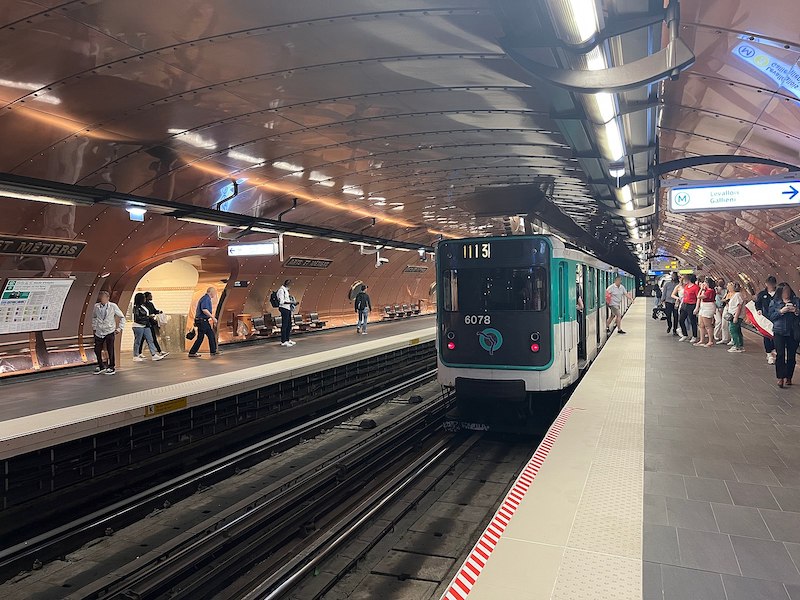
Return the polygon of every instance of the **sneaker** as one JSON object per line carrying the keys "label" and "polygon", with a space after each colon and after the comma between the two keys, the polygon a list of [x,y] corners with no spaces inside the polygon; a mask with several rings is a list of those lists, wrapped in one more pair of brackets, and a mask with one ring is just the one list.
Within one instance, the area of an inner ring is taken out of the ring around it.
{"label": "sneaker", "polygon": [[679,335],[677,331],[675,330],[673,330],[672,335],[677,337]]}
{"label": "sneaker", "polygon": [[746,350],[742,347],[735,347],[736,349],[735,351],[738,353],[744,353],[745,351]]}
{"label": "sneaker", "polygon": [[295,342],[291,340],[290,340],[286,343],[290,346],[292,346],[296,345],[296,342]]}
{"label": "sneaker", "polygon": [[162,357],[165,357],[169,355],[171,353],[167,352],[163,352],[163,351],[159,353]]}
{"label": "sneaker", "polygon": [[199,353],[194,353],[196,354],[189,353],[188,356],[190,358],[197,358],[203,356]]}
{"label": "sneaker", "polygon": [[116,372],[115,368],[109,368],[105,370],[104,374],[107,375],[114,375]]}
{"label": "sneaker", "polygon": [[689,343],[694,343],[698,341],[699,340],[695,337],[692,337],[689,341]]}
{"label": "sneaker", "polygon": [[730,353],[734,353],[738,351],[736,347],[732,347],[727,350]]}
{"label": "sneaker", "polygon": [[95,375],[104,374],[108,369],[106,368],[96,367],[93,372]]}
{"label": "sneaker", "polygon": [[687,340],[688,339],[687,336],[682,336],[684,335],[680,336],[679,340],[677,341],[682,342],[683,342]]}
{"label": "sneaker", "polygon": [[156,354],[154,355],[153,355],[151,360],[154,361],[159,361],[163,359],[164,357],[165,356],[160,354]]}
{"label": "sneaker", "polygon": [[221,350],[216,352],[213,352],[209,354],[212,356],[218,356],[222,354]]}
{"label": "sneaker", "polygon": [[716,345],[721,345],[726,344],[728,343],[723,340],[720,340],[716,342]]}
{"label": "sneaker", "polygon": [[145,359],[141,356],[134,356],[133,359],[134,362],[143,362],[144,360]]}
{"label": "sneaker", "polygon": [[734,342],[732,341],[730,341],[726,344],[729,346],[734,346]]}
{"label": "sneaker", "polygon": [[359,327],[357,327],[357,334],[360,334],[361,332],[361,328]]}
{"label": "sneaker", "polygon": [[368,332],[364,331],[360,334],[365,335],[367,335],[367,333]]}
{"label": "sneaker", "polygon": [[771,354],[767,354],[767,361],[769,365],[774,365],[775,363],[775,357],[774,355],[770,353]]}
{"label": "sneaker", "polygon": [[617,332],[619,334],[626,334],[626,332],[620,329],[618,329]]}
{"label": "sneaker", "polygon": [[288,341],[286,342],[281,342],[280,345],[284,347],[290,347],[291,345]]}

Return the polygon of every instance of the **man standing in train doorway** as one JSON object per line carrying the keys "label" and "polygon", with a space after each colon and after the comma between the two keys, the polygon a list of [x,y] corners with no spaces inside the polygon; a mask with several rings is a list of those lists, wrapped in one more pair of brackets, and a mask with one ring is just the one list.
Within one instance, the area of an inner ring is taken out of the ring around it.
{"label": "man standing in train doorway", "polygon": [[370,298],[366,291],[368,286],[362,284],[358,293],[355,298],[354,307],[358,316],[357,329],[357,334],[366,335],[369,314],[372,308]]}
{"label": "man standing in train doorway", "polygon": [[627,333],[621,327],[622,318],[621,305],[623,297],[627,297],[632,301],[632,296],[622,284],[622,277],[618,275],[614,278],[614,283],[609,286],[606,290],[606,301],[610,310],[611,314],[607,320],[607,334],[611,333],[610,325],[615,318],[616,322],[617,333],[622,334]]}

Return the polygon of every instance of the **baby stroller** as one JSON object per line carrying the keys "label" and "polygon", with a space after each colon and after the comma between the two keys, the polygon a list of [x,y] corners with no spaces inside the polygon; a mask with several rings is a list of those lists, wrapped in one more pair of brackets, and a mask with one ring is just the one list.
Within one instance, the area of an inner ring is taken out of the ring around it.
{"label": "baby stroller", "polygon": [[652,309],[652,320],[666,320],[667,316],[666,310],[661,304]]}

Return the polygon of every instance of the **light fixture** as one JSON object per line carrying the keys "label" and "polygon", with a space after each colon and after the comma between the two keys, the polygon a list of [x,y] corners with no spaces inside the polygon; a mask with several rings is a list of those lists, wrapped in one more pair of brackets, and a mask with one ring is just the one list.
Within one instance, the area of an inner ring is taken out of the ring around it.
{"label": "light fixture", "polygon": [[144,207],[140,206],[129,206],[125,208],[129,215],[129,220],[137,222],[144,222],[144,216],[148,210]]}
{"label": "light fixture", "polygon": [[335,238],[331,237],[333,238],[325,238],[329,241],[337,243],[345,243],[346,240],[344,240],[339,238]]}
{"label": "light fixture", "polygon": [[554,22],[559,30],[560,36],[564,41],[574,44],[580,44],[589,40],[598,33],[600,26],[596,0],[549,0],[548,5]]}
{"label": "light fixture", "polygon": [[609,158],[614,161],[618,161],[622,159],[625,153],[624,144],[617,119],[615,118],[606,123],[604,129],[605,129],[607,150],[609,154]]}
{"label": "light fixture", "polygon": [[220,227],[224,227],[231,226],[227,223],[222,221],[217,220],[200,218],[190,217],[177,217],[178,220],[190,223],[209,225]]}
{"label": "light fixture", "polygon": [[313,238],[317,237],[313,235],[300,232],[292,232],[288,231],[283,233],[286,235],[299,238]]}
{"label": "light fixture", "polygon": [[0,196],[17,199],[63,205],[69,205],[74,206],[81,203],[81,202],[67,198],[48,195],[24,192],[20,192],[3,188],[0,188]]}
{"label": "light fixture", "polygon": [[280,233],[276,230],[260,227],[252,227],[251,226],[250,231],[260,233],[275,234]]}
{"label": "light fixture", "polygon": [[620,161],[618,162],[613,162],[609,164],[609,174],[610,176],[618,179],[624,176],[626,171],[624,162]]}

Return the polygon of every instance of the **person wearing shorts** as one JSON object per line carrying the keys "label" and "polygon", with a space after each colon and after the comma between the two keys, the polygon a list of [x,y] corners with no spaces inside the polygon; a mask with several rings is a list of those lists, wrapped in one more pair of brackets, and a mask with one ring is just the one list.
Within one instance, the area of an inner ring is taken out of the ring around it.
{"label": "person wearing shorts", "polygon": [[622,318],[621,307],[622,299],[625,297],[632,301],[632,296],[622,284],[622,279],[619,275],[614,278],[614,283],[606,289],[606,295],[608,302],[608,307],[611,313],[607,321],[607,334],[611,332],[610,327],[611,323],[616,320],[617,333],[622,334],[627,333],[621,327]]}

